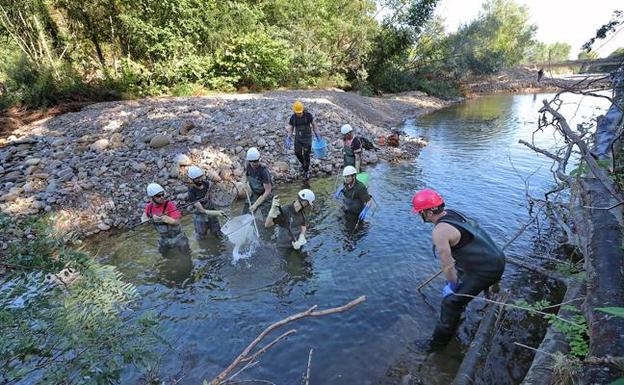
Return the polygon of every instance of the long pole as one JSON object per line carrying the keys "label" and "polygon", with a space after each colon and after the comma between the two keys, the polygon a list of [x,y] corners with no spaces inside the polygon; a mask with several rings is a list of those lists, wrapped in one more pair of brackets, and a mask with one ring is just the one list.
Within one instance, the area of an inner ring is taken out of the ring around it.
{"label": "long pole", "polygon": [[[254,229],[255,227],[256,234],[258,238],[260,237],[256,221],[255,213],[251,212],[251,210],[250,209],[250,213],[253,217]],[[251,208],[251,202],[248,190],[245,187],[244,191],[245,190],[247,200],[249,208]]]}

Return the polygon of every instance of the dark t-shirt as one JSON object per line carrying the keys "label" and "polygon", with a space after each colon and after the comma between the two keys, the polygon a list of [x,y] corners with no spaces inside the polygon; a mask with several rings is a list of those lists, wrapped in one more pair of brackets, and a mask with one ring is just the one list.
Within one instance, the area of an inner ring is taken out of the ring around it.
{"label": "dark t-shirt", "polygon": [[205,209],[211,210],[214,209],[213,205],[211,201],[207,196],[210,186],[210,181],[204,181],[202,188],[198,188],[193,184],[190,185],[188,189],[188,202],[196,202],[200,200],[202,205]]}
{"label": "dark t-shirt", "polygon": [[301,226],[307,226],[308,224],[306,217],[302,210],[296,212],[293,204],[281,207],[279,216],[274,219],[274,223],[278,225],[278,234],[277,238],[278,246],[283,247],[291,247],[291,242],[296,240],[300,234]]}
{"label": "dark t-shirt", "polygon": [[[468,243],[472,241],[474,237],[471,233],[466,230],[462,228],[449,223],[449,224],[455,228],[460,232],[461,236],[459,241],[456,245],[451,247],[451,250],[455,250],[459,249],[464,246]],[[443,217],[458,222],[464,223],[466,222],[462,216],[456,212],[450,209],[446,209],[446,215]]]}
{"label": "dark t-shirt", "polygon": [[247,164],[246,173],[247,179],[255,195],[261,195],[264,191],[264,184],[268,184],[272,185],[271,175],[267,167],[263,165],[255,169],[249,164]]}
{"label": "dark t-shirt", "polygon": [[351,142],[351,148],[354,153],[357,151],[362,149],[362,145],[361,141],[362,140],[357,137],[355,137]]}
{"label": "dark t-shirt", "polygon": [[308,144],[311,143],[312,133],[311,124],[313,121],[313,115],[305,110],[300,118],[296,114],[292,114],[289,120],[289,124],[294,128],[295,142],[304,143]]}
{"label": "dark t-shirt", "polygon": [[346,197],[350,199],[358,200],[364,204],[370,200],[370,196],[365,185],[357,179],[352,188],[346,186],[343,192]]}

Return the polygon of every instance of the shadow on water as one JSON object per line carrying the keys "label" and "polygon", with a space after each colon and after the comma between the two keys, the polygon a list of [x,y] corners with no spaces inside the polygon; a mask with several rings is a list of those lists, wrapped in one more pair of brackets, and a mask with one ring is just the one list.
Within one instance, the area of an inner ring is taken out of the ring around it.
{"label": "shadow on water", "polygon": [[[344,217],[334,196],[336,178],[313,179],[310,186],[318,198],[307,217],[311,223],[304,252],[280,253],[271,240],[272,230],[264,231],[252,257],[232,263],[232,246],[225,239],[213,238],[197,242],[193,237],[192,218],[186,214],[182,225],[191,242],[192,255],[164,258],[157,252],[157,234],[147,225],[96,244],[106,262],[116,265],[138,288],[141,296],[139,310],[156,309],[165,339],[171,343],[171,350],[164,350],[159,370],[163,379],[181,373],[185,383],[198,383],[219,373],[269,324],[315,305],[324,308],[341,305],[363,294],[369,297],[365,303],[346,313],[301,321],[296,327],[298,332],[263,355],[262,362],[240,378],[260,378],[282,384],[299,382],[311,347],[315,349],[311,382],[318,384],[362,384],[399,383],[408,372],[422,384],[446,384],[451,382],[480,318],[483,303],[477,300],[470,304],[457,338],[442,354],[427,359],[414,352],[414,340],[429,337],[437,321],[443,280],[436,280],[419,295],[414,288],[439,268],[431,252],[431,228],[410,212],[411,194],[426,185],[442,192],[449,205],[477,218],[494,239],[503,244],[528,218],[522,177],[532,173],[530,192],[538,194],[550,187],[549,163],[517,143],[520,138],[531,138],[539,108],[531,95],[483,97],[407,122],[406,131],[427,138],[429,145],[414,162],[370,167],[370,191],[379,207],[362,223]],[[492,351],[499,356],[487,371],[496,373],[495,384],[515,384],[523,377],[531,353],[518,351],[512,341],[537,343],[543,325],[520,312],[509,312],[500,328],[516,325]],[[503,280],[504,284],[530,301],[556,295],[538,278],[509,266]],[[509,248],[510,255],[523,256],[534,244],[536,233],[530,229]],[[301,185],[279,185],[276,192],[285,205],[295,198]],[[550,147],[560,140],[547,133],[537,138],[537,144]],[[128,370],[123,383],[141,383],[138,373]],[[239,215],[243,202],[236,202],[227,214]]]}

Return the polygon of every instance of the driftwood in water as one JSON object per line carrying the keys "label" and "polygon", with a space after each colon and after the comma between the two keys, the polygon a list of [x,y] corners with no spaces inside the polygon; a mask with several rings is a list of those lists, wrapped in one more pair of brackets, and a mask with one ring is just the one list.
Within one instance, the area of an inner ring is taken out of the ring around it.
{"label": "driftwood in water", "polygon": [[[468,351],[465,355],[463,360],[454,380],[451,385],[468,385],[474,383],[474,377],[479,366],[487,355],[494,333],[497,321],[504,310],[504,306],[491,303],[487,305],[486,312],[480,323],[476,334],[471,343]],[[502,302],[505,300],[499,296],[496,300]]]}

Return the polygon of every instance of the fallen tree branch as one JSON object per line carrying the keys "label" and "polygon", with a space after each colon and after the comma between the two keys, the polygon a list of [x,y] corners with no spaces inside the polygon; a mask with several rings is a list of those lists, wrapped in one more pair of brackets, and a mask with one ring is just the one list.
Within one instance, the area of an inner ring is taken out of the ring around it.
{"label": "fallen tree branch", "polygon": [[[486,356],[495,330],[496,320],[505,307],[501,306],[489,305],[486,313],[480,323],[476,334],[471,343],[468,351],[465,355],[454,379],[451,385],[469,385],[474,383],[474,378],[479,363],[482,359],[485,352]],[[502,303],[506,300],[506,296],[500,295],[496,298]]]}
{"label": "fallen tree branch", "polygon": [[232,363],[209,383],[212,385],[222,384],[228,376],[236,367],[245,362],[253,362],[252,358],[257,358],[260,352],[264,352],[282,338],[294,331],[292,330],[279,336],[278,338],[250,357],[249,355],[254,347],[255,347],[272,331],[282,326],[306,317],[316,317],[343,312],[348,310],[360,304],[366,300],[366,296],[360,296],[360,297],[342,306],[319,311],[315,311],[317,305],[313,306],[305,311],[288,317],[270,325],[244,349]]}
{"label": "fallen tree branch", "polygon": [[529,264],[515,257],[507,256],[506,261],[512,264],[535,272],[557,281],[565,283],[567,278],[560,274],[538,266]]}

